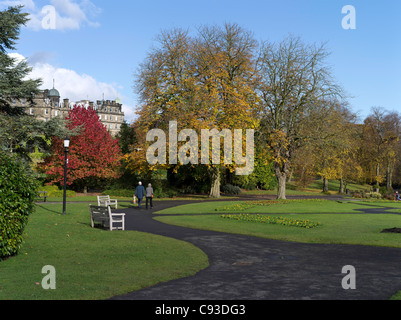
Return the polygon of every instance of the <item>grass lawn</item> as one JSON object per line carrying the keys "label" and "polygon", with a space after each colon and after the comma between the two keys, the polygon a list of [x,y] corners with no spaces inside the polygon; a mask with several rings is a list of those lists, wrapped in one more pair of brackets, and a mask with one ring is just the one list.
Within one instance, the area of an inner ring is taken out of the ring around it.
{"label": "grass lawn", "polygon": [[[247,208],[242,208],[243,201],[231,201],[209,202],[189,204],[163,210],[156,213],[161,214],[197,214],[233,212],[252,213],[276,213],[280,214],[311,213],[357,213],[357,209],[382,207],[385,208],[396,208],[387,212],[401,212],[401,202],[385,201],[333,201],[321,199],[312,199],[308,200],[291,200],[269,201],[264,202],[265,205],[251,205]],[[238,205],[238,211],[236,207]]]}
{"label": "grass lawn", "polygon": [[[208,258],[201,250],[188,243],[164,237],[131,231],[108,231],[90,228],[90,222],[88,204],[68,204],[68,215],[61,216],[62,204],[50,204],[38,205],[25,230],[25,242],[18,255],[0,263],[0,300],[65,300],[72,299],[85,300],[104,299],[153,285],[157,283],[191,275],[208,266]],[[40,272],[45,265],[55,266],[56,272],[56,290],[42,290],[41,281],[45,275]]]}
{"label": "grass lawn", "polygon": [[317,223],[321,223],[321,226],[311,229],[306,229],[288,226],[266,224],[250,222],[242,222],[224,219],[217,215],[179,216],[165,216],[154,218],[162,222],[187,227],[254,236],[287,241],[307,243],[348,244],[381,246],[401,248],[401,234],[388,234],[381,233],[381,230],[388,228],[401,227],[401,216],[388,214],[383,215],[337,214],[295,214],[290,216],[291,219],[300,220],[309,220]]}
{"label": "grass lawn", "polygon": [[[311,243],[352,244],[395,247],[401,248],[401,234],[380,233],[383,229],[401,227],[401,216],[392,214],[359,214],[354,210],[359,208],[392,207],[401,204],[392,202],[361,202],[362,205],[352,202],[341,203],[336,201],[316,200],[288,200],[283,202],[275,203],[268,206],[257,206],[241,210],[236,210],[236,205],[241,203],[236,201],[213,203],[200,203],[171,208],[159,212],[167,215],[155,218],[163,222],[187,227],[212,230],[289,241]],[[312,229],[305,229],[287,226],[229,220],[221,218],[221,214],[252,213],[267,214],[271,216],[284,216],[291,219],[300,220],[309,220],[322,225]],[[212,215],[198,215],[194,213],[215,213]],[[195,214],[168,216],[173,213],[178,214]],[[217,207],[220,211],[215,211]]]}
{"label": "grass lawn", "polygon": [[[183,200],[208,201],[215,200],[206,195],[189,195],[187,196],[183,196],[171,198],[155,198],[156,201]],[[91,202],[96,205],[97,201],[97,196],[81,196],[67,197],[67,202]],[[128,202],[132,203],[133,197],[119,197],[111,196],[112,199],[116,199],[120,202]],[[48,197],[46,202],[53,203],[57,202],[60,203],[64,202],[62,197]],[[237,199],[233,196],[223,196],[223,198],[228,199]],[[38,202],[39,204],[44,203],[39,200]],[[217,200],[219,199],[214,199]]]}

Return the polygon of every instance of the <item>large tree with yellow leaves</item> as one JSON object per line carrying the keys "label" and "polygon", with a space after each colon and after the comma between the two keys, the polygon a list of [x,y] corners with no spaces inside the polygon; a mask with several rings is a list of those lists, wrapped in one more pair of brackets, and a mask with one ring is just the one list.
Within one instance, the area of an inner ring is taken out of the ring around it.
{"label": "large tree with yellow leaves", "polygon": [[[143,132],[148,132],[152,129],[160,129],[167,133],[171,122],[177,122],[177,127],[173,129],[178,132],[184,129],[190,129],[195,131],[200,138],[202,129],[216,129],[220,132],[224,129],[232,130],[237,129],[255,129],[258,125],[256,114],[258,103],[258,97],[255,92],[255,86],[257,82],[256,63],[255,59],[256,55],[257,43],[253,38],[252,34],[235,24],[227,24],[222,27],[200,27],[196,36],[191,37],[188,32],[178,29],[162,32],[158,38],[158,46],[150,52],[140,68],[136,77],[136,87],[141,99],[141,104],[139,112],[138,128]],[[126,157],[131,169],[144,171],[158,168],[146,162],[146,152],[148,145],[145,138],[135,146],[135,151]],[[210,197],[220,197],[220,169],[224,166],[234,169],[236,163],[225,165],[223,160],[218,165],[211,162],[207,165],[212,182]],[[182,164],[174,158],[167,152],[168,159],[167,164],[177,168]],[[168,150],[172,142],[168,140],[166,150]],[[178,148],[186,141],[179,142]],[[200,146],[195,152],[201,153]]]}

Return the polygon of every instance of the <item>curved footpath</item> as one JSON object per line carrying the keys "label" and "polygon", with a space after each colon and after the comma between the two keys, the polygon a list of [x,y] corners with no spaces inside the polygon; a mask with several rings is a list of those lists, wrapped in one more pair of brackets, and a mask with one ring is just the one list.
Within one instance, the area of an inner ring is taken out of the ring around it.
{"label": "curved footpath", "polygon": [[[164,224],[153,219],[156,215],[152,213],[165,208],[193,202],[195,201],[158,201],[152,210],[133,208],[118,210],[126,213],[126,229],[150,233],[169,237],[189,242],[203,250],[209,257],[210,266],[191,277],[174,280],[120,296],[112,298],[112,300],[286,300],[387,300],[401,289],[401,249],[348,245],[303,244],[209,231],[192,229]],[[342,274],[343,267],[348,265],[354,266],[356,271],[356,290],[346,290],[342,289],[342,280],[348,274]]]}

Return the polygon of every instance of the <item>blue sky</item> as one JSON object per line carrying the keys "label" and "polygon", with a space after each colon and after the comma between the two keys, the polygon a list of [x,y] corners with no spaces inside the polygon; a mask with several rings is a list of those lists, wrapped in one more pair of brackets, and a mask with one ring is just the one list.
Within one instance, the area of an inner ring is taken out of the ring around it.
{"label": "blue sky", "polygon": [[[374,105],[390,111],[401,111],[401,2],[392,0],[377,1],[365,0],[282,0],[278,1],[262,0],[235,1],[217,0],[192,1],[158,0],[138,1],[114,0],[0,0],[0,10],[12,4],[24,4],[32,19],[29,25],[23,29],[15,54],[25,57],[34,68],[32,76],[44,78],[44,87],[50,88],[54,77],[62,98],[101,100],[104,92],[105,99],[114,99],[118,96],[122,100],[128,121],[133,121],[137,100],[133,90],[133,74],[154,43],[154,39],[161,30],[179,27],[195,32],[198,25],[221,25],[225,22],[234,22],[253,32],[257,40],[279,41],[289,34],[299,35],[306,43],[317,43],[326,42],[331,55],[327,60],[336,79],[352,97],[348,100],[353,111],[358,112],[362,120],[367,116]],[[356,11],[356,30],[346,30],[342,28],[342,7],[352,5]],[[56,29],[44,29],[41,23],[44,18],[43,7],[51,5],[56,13]]]}

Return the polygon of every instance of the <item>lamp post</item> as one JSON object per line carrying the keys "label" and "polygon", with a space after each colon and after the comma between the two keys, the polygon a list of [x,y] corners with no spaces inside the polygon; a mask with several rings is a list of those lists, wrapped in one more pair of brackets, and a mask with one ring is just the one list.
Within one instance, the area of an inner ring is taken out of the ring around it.
{"label": "lamp post", "polygon": [[70,144],[70,140],[67,136],[64,140],[65,155],[65,159],[64,176],[64,185],[63,204],[63,215],[67,214],[66,213],[66,192],[67,176],[68,158],[68,149]]}

